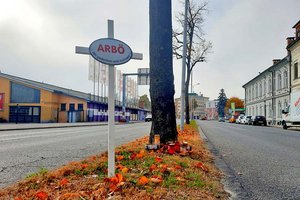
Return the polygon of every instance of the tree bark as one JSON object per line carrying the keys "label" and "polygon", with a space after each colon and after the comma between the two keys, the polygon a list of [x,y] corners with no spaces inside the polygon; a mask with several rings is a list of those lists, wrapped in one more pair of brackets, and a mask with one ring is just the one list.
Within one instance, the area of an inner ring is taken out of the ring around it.
{"label": "tree bark", "polygon": [[149,140],[150,144],[153,142],[154,134],[159,134],[160,136],[161,143],[165,143],[169,141],[173,141],[177,140],[177,135],[175,111],[174,98],[175,91],[174,88],[174,83],[172,55],[172,23],[171,4],[171,0],[150,0],[150,95],[151,99],[152,125]]}

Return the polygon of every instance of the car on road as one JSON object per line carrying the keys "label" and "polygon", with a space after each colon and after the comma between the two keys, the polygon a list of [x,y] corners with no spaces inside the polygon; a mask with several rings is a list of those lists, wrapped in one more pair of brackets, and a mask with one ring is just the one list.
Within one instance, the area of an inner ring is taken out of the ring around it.
{"label": "car on road", "polygon": [[248,124],[249,125],[251,121],[252,124],[251,119],[252,116],[246,116],[241,120],[241,124]]}
{"label": "car on road", "polygon": [[263,116],[254,116],[251,118],[252,124],[253,125],[262,125],[267,126],[266,118]]}
{"label": "car on road", "polygon": [[153,115],[149,114],[145,117],[145,122],[149,122],[152,121],[152,116]]}
{"label": "car on road", "polygon": [[239,115],[237,119],[236,118],[236,123],[239,124],[241,124],[243,119],[244,119],[245,116],[243,115]]}

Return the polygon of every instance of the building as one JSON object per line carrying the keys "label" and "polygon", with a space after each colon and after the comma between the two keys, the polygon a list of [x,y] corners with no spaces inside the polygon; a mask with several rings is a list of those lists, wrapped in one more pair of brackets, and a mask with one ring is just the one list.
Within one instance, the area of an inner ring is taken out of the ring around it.
{"label": "building", "polygon": [[291,79],[291,91],[294,92],[299,91],[300,89],[300,81],[299,64],[298,64],[300,60],[300,21],[299,21],[292,27],[295,28],[295,37],[288,37],[287,40],[287,49],[290,57]]}
{"label": "building", "polygon": [[289,104],[289,96],[290,92],[289,75],[290,72],[289,67],[289,60],[287,55],[284,59],[273,59],[273,65],[268,68],[255,77],[244,85],[242,86],[245,90],[245,101],[246,115],[250,115],[253,116],[258,115],[262,115],[266,117],[268,124],[280,124],[281,122],[282,109]]}
{"label": "building", "polygon": [[212,100],[207,102],[206,103],[206,111],[205,109],[207,119],[209,120],[213,120],[218,119],[218,109],[217,111],[218,100]]}
{"label": "building", "polygon": [[191,119],[200,119],[204,117],[206,117],[206,102],[210,101],[209,100],[209,97],[204,97],[203,94],[197,95],[199,94],[194,93],[190,93],[189,96],[190,96],[189,100],[190,106],[191,113],[190,111],[191,117]]}
{"label": "building", "polygon": [[[193,119],[199,119],[203,116],[206,116],[206,102],[210,101],[209,100],[209,97],[204,97],[203,94],[197,95],[199,94],[193,93],[189,93],[189,106],[190,118]],[[175,104],[176,118],[180,118],[181,106],[181,98],[176,98],[175,100]]]}
{"label": "building", "polygon": [[[60,87],[44,83],[22,78],[6,74],[0,72],[0,121],[5,122],[25,123],[66,122],[102,121],[108,121],[107,110],[107,98],[96,96],[86,93]],[[137,105],[128,104],[126,111],[126,118],[129,120],[143,120],[145,116],[146,111],[142,109],[139,109]],[[122,107],[121,102],[116,101],[115,114],[115,120],[119,122],[122,112]]]}
{"label": "building", "polygon": [[243,86],[245,90],[245,97],[246,115],[264,115],[266,118],[269,124],[281,124],[282,116],[282,112],[290,103],[290,96],[291,92],[295,92],[300,90],[300,75],[299,71],[300,49],[300,20],[293,27],[295,30],[295,37],[287,37],[287,49],[288,55],[282,59],[277,59],[273,60],[273,65],[267,69],[251,80]]}

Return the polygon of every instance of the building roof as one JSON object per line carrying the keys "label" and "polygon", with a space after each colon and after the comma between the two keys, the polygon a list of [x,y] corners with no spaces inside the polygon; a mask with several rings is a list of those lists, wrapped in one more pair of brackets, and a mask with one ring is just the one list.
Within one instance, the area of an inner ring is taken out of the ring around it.
{"label": "building roof", "polygon": [[289,50],[289,49],[297,43],[300,39],[300,37],[296,38],[294,37],[292,38],[295,38],[294,41],[293,41],[289,44],[288,45],[286,48]]}
{"label": "building roof", "polygon": [[278,62],[269,67],[265,70],[263,72],[259,73],[260,74],[256,76],[252,79],[243,85],[242,87],[245,88],[245,86],[252,82],[252,81],[256,79],[262,74],[269,71],[273,68],[274,68],[279,65],[285,62],[288,62],[288,56],[285,57]]}
{"label": "building roof", "polygon": [[300,23],[300,19],[299,21],[291,28],[296,28]]}
{"label": "building roof", "polygon": [[13,82],[30,86],[41,89],[45,90],[59,94],[63,94],[64,95],[73,97],[89,101],[91,100],[91,94],[88,94],[83,92],[77,91],[70,89],[60,87],[45,83],[41,82],[39,82],[11,75],[3,73],[0,72],[0,77],[2,77],[8,79]]}

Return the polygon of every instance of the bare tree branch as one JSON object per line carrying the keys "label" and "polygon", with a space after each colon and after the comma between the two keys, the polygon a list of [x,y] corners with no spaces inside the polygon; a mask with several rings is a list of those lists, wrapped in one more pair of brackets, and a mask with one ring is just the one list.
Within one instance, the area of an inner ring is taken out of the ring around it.
{"label": "bare tree branch", "polygon": [[[208,2],[205,1],[199,4],[196,0],[188,0],[188,9],[187,18],[188,16],[187,25],[187,41],[186,64],[186,70],[187,74],[185,82],[185,97],[186,95],[185,101],[188,102],[188,89],[190,82],[190,76],[193,69],[199,62],[204,62],[207,55],[210,51],[212,47],[212,43],[207,41],[203,38],[204,34],[202,29],[204,21],[204,14],[208,12],[207,5],[208,7]],[[173,53],[178,60],[183,58],[182,54],[183,44],[183,31],[173,31]],[[181,11],[176,17],[176,19],[179,23],[183,30],[184,24],[184,15]],[[190,104],[186,103],[186,109],[185,107],[186,115],[186,123],[189,124],[189,105]]]}

